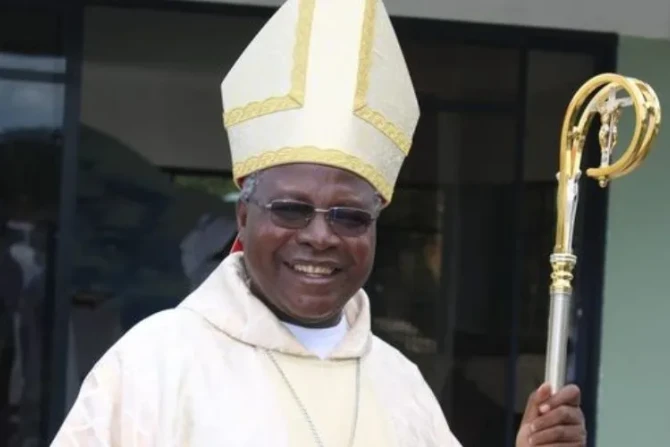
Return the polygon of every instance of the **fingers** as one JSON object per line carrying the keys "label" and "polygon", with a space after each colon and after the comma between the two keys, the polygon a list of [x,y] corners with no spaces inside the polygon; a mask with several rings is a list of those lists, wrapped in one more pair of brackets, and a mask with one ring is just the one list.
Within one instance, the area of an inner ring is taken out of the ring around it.
{"label": "fingers", "polygon": [[550,385],[545,383],[532,393],[528,400],[525,412],[524,420],[532,419],[553,409],[564,405],[578,407],[581,405],[581,392],[578,386],[572,384],[564,386],[555,395],[551,395]]}
{"label": "fingers", "polygon": [[568,446],[581,447],[586,445],[586,433],[583,427],[579,425],[572,426],[558,426],[550,428],[541,432],[535,433],[529,438],[529,446],[545,446],[549,447]]}
{"label": "fingers", "polygon": [[556,394],[552,396],[550,386],[545,384],[540,387],[529,397],[519,436],[529,443],[524,445],[554,447],[581,447],[586,445],[586,430],[584,424],[584,417],[580,408],[581,400],[581,391],[576,385],[568,385],[560,389]]}
{"label": "fingers", "polygon": [[586,438],[587,434],[583,422],[583,414],[579,408],[567,406],[561,406],[537,418],[531,423],[530,428],[529,445],[534,446],[558,446],[569,445],[582,446],[586,445]]}
{"label": "fingers", "polygon": [[[579,443],[567,442],[562,442],[558,443],[554,443],[541,445],[541,447],[582,447],[586,444]],[[534,446],[537,444],[531,444]]]}
{"label": "fingers", "polygon": [[540,413],[546,413],[551,409],[560,407],[566,405],[566,406],[579,407],[581,404],[581,392],[578,386],[570,384],[572,385],[567,385],[559,390],[556,394],[547,398],[546,401],[542,402],[539,408]]}
{"label": "fingers", "polygon": [[583,426],[583,415],[580,409],[566,406],[562,406],[551,411],[535,419],[532,423],[530,428],[531,434],[548,430],[554,427],[563,426]]}
{"label": "fingers", "polygon": [[546,383],[541,386],[529,396],[524,414],[522,423],[528,422],[534,419],[540,415],[540,405],[547,400],[551,398],[551,389],[550,384]]}

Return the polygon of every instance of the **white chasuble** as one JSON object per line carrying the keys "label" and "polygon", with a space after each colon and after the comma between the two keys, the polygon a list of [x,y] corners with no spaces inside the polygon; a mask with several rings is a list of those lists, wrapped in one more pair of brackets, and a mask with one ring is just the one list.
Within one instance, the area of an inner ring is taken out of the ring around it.
{"label": "white chasuble", "polygon": [[53,447],[79,446],[100,447],[187,447],[319,447],[319,439],[323,447],[461,447],[451,433],[436,399],[417,368],[399,352],[371,333],[369,303],[365,291],[359,291],[345,307],[348,330],[343,339],[324,360],[304,348],[293,335],[249,290],[244,281],[241,252],[225,259],[206,281],[176,308],[153,315],[135,326],[104,354],[83,382],[77,399],[52,443]]}

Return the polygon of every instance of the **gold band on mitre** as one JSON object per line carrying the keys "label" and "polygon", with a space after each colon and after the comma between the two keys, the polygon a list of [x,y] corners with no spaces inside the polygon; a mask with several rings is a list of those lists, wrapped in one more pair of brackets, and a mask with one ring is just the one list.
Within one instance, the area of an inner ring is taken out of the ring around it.
{"label": "gold band on mitre", "polygon": [[228,74],[221,87],[225,112],[223,121],[229,135],[234,177],[237,182],[252,173],[275,166],[293,163],[315,163],[345,169],[364,178],[375,187],[386,202],[390,202],[400,169],[410,150],[419,115],[418,103],[407,67],[389,17],[381,0],[288,0],[273,16],[250,44]]}

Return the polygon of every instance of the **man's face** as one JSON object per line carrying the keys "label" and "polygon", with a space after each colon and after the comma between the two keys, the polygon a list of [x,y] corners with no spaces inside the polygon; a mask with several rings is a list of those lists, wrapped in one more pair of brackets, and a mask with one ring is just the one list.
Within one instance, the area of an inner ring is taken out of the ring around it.
{"label": "man's face", "polygon": [[261,175],[250,203],[238,205],[239,236],[244,246],[244,259],[254,290],[275,312],[290,321],[305,325],[328,325],[336,322],[345,304],[366,282],[373,266],[376,237],[376,230],[374,222],[357,235],[345,234],[330,223],[324,214],[318,212],[304,228],[288,229],[263,206],[276,201],[308,204],[320,209],[335,207],[345,207],[363,210],[375,215],[376,196],[373,187],[361,178],[343,170],[313,164],[294,164],[269,169]]}

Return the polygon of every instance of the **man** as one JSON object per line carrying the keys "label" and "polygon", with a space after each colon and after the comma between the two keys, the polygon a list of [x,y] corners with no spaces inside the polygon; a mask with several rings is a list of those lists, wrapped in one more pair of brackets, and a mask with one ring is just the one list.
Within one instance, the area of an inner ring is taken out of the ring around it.
{"label": "man", "polygon": [[[379,0],[288,0],[254,39],[223,82],[224,120],[230,140],[234,177],[243,188],[237,210],[239,240],[233,253],[177,308],[154,315],[137,325],[106,353],[85,380],[77,400],[52,445],[57,446],[207,446],[459,447],[434,396],[415,365],[370,332],[370,303],[362,288],[372,269],[375,251],[375,219],[391,200],[397,175],[407,154],[419,114],[416,96],[388,15]],[[577,388],[568,386],[552,397],[545,386],[531,396],[516,446],[584,446],[584,429]]]}

